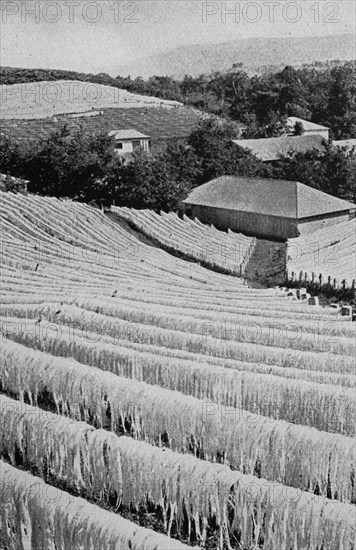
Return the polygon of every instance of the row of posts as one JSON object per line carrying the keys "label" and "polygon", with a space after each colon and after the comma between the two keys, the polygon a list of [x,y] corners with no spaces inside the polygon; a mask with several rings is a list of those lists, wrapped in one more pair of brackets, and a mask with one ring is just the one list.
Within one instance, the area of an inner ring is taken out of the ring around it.
{"label": "row of posts", "polygon": [[343,290],[349,289],[355,290],[355,278],[352,282],[350,287],[348,283],[345,279],[340,282],[338,278],[332,278],[331,276],[325,277],[320,273],[318,277],[313,271],[310,276],[310,274],[306,272],[300,271],[299,276],[293,271],[291,272],[287,271],[286,276],[287,280],[293,282],[305,283],[318,284],[320,288],[324,285],[327,284],[335,289],[343,288]]}

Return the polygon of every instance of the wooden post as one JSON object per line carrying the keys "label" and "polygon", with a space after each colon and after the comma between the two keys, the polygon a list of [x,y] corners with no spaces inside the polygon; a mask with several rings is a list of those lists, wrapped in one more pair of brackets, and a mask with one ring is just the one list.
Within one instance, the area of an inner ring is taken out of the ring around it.
{"label": "wooden post", "polygon": [[320,272],[319,279],[319,285],[321,289],[322,286],[324,281],[323,280],[323,276]]}
{"label": "wooden post", "polygon": [[315,274],[313,271],[311,277],[311,282],[314,283],[315,279]]}
{"label": "wooden post", "polygon": [[300,271],[299,278],[300,283],[302,283],[303,279],[303,273],[304,272]]}
{"label": "wooden post", "polygon": [[337,287],[337,280],[335,277],[333,280],[333,288],[336,289]]}
{"label": "wooden post", "polygon": [[307,272],[305,272],[304,276],[304,280],[307,284],[309,277],[309,276]]}
{"label": "wooden post", "polygon": [[328,276],[328,285],[331,285],[331,276]]}
{"label": "wooden post", "polygon": [[293,270],[291,276],[291,281],[294,282],[295,278],[295,273]]}

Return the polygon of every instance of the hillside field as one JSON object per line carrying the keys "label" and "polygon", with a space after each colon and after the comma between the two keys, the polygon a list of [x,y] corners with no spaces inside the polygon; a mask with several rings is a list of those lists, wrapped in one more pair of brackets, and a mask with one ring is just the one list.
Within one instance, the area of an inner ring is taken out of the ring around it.
{"label": "hillside field", "polygon": [[176,106],[171,108],[159,107],[138,107],[136,105],[129,108],[102,108],[98,116],[86,116],[82,118],[72,118],[69,114],[53,117],[37,119],[2,119],[1,124],[1,133],[6,136],[26,143],[48,138],[53,132],[61,130],[65,124],[69,128],[83,128],[84,132],[93,134],[100,133],[108,133],[113,130],[128,129],[132,128],[151,137],[153,151],[169,140],[187,138],[196,127],[202,117],[201,113],[194,109],[183,106]]}
{"label": "hillside field", "polygon": [[164,100],[159,98],[140,95],[131,93],[124,89],[88,82],[64,80],[56,81],[43,81],[0,86],[0,119],[42,119],[58,115],[70,113],[87,113],[96,109],[107,108],[121,108],[119,109],[162,107],[170,108],[181,105],[180,102]]}
{"label": "hillside field", "polygon": [[287,246],[287,268],[290,273],[294,272],[298,278],[300,272],[307,274],[308,280],[311,281],[314,273],[315,280],[322,276],[325,283],[330,279],[333,285],[335,280],[336,287],[340,287],[343,281],[350,287],[354,284],[356,271],[356,218],[347,222],[340,223],[327,228],[322,229],[311,234],[293,239],[289,239]]}
{"label": "hillside field", "polygon": [[[53,198],[0,193],[2,267],[0,277],[0,548],[92,549],[175,550],[192,547],[209,550],[356,550],[355,506],[356,502],[354,437],[355,433],[355,325],[339,317],[338,311],[291,300],[281,288],[253,289],[240,277],[219,273],[175,256],[141,238],[132,230],[87,205]],[[185,238],[203,234],[187,220],[178,222],[167,216],[163,222],[182,231],[181,222],[192,228]],[[223,245],[227,239],[239,238],[214,231],[214,242]]]}

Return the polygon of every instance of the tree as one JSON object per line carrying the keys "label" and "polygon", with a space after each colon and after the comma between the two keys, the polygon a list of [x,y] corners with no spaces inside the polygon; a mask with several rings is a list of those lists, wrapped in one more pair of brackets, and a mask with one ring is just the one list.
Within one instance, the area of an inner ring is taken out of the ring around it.
{"label": "tree", "polygon": [[281,72],[276,74],[276,80],[278,83],[278,110],[282,115],[291,116],[307,117],[309,115],[307,97],[306,91],[300,78],[297,70],[291,66],[286,66]]}
{"label": "tree", "polygon": [[144,152],[136,153],[132,162],[115,167],[108,179],[108,185],[112,191],[112,195],[116,205],[140,209],[144,208],[151,209],[157,212],[162,211],[179,210],[182,205],[182,200],[188,195],[191,185],[188,175],[183,166],[176,162],[178,151],[171,150],[156,157]]}
{"label": "tree", "polygon": [[0,135],[0,172],[4,174],[9,173],[15,176],[22,177],[25,175],[28,151],[24,144],[10,138]]}
{"label": "tree", "polygon": [[294,126],[294,134],[295,136],[299,136],[303,135],[305,131],[304,128],[303,124],[301,121],[297,121]]}
{"label": "tree", "polygon": [[190,145],[183,141],[178,140],[169,144],[164,152],[160,155],[159,160],[161,162],[166,166],[172,180],[181,184],[185,184],[189,189],[201,177],[201,164],[199,159]]}
{"label": "tree", "polygon": [[273,177],[293,181],[298,181],[334,196],[348,200],[353,199],[356,193],[355,186],[356,160],[356,152],[347,154],[343,151],[325,142],[325,152],[323,153],[318,150],[314,150],[303,153],[294,153],[280,159],[276,164],[273,170]]}
{"label": "tree", "polygon": [[30,152],[26,167],[26,177],[30,180],[29,191],[59,197],[65,196],[88,202],[95,200],[102,202],[107,200],[106,193],[106,177],[112,165],[118,162],[111,139],[106,134],[94,135],[85,134],[81,128],[70,130],[65,126],[60,130],[53,133],[49,139],[41,140]]}
{"label": "tree", "polygon": [[190,136],[188,141],[196,156],[200,159],[201,167],[201,172],[194,185],[199,185],[219,176],[224,175],[266,176],[268,173],[268,168],[259,159],[243,148],[239,147],[231,141],[238,136],[236,125],[234,123],[211,118],[204,120]]}
{"label": "tree", "polygon": [[343,66],[332,69],[331,74],[331,84],[329,97],[328,110],[330,118],[330,123],[333,129],[333,135],[335,139],[344,139],[356,137],[356,78],[355,64],[350,63]]}

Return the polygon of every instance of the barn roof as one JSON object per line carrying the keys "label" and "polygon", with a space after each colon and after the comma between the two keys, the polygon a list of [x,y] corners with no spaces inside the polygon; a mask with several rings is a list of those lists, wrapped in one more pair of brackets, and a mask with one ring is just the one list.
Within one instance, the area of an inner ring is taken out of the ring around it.
{"label": "barn roof", "polygon": [[243,178],[232,176],[222,176],[198,187],[193,190],[184,202],[188,204],[213,207],[287,218],[298,219],[311,217],[338,212],[356,209],[356,205],[329,195],[298,182],[268,179]]}
{"label": "barn roof", "polygon": [[307,120],[302,119],[297,117],[288,117],[287,122],[288,127],[294,128],[295,124],[298,122],[302,123],[303,127],[306,132],[312,131],[329,130],[329,128],[312,122]]}
{"label": "barn roof", "polygon": [[286,136],[274,138],[249,139],[237,140],[233,140],[233,143],[250,151],[262,161],[273,161],[278,160],[282,156],[286,156],[290,152],[306,152],[310,150],[316,149],[321,152],[325,152],[324,139],[321,135],[303,135],[301,136]]}

